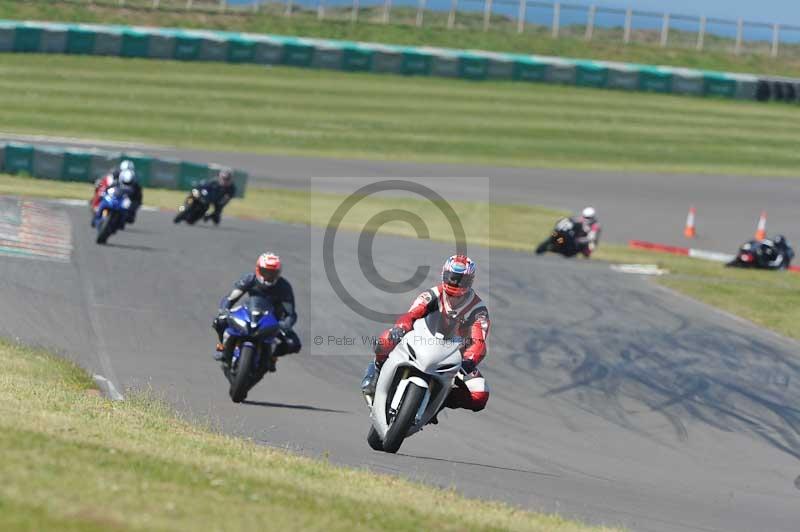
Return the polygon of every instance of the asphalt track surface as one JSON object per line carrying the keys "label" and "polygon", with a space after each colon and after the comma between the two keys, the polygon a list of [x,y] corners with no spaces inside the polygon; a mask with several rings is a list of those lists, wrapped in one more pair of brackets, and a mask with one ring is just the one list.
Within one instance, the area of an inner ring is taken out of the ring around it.
{"label": "asphalt track surface", "polygon": [[[69,264],[0,257],[1,335],[57,349],[124,389],[151,387],[186,413],[217,423],[226,431],[314,455],[329,452],[330,460],[457,488],[469,496],[503,500],[529,508],[644,531],[797,531],[800,509],[800,364],[798,345],[656,287],[646,279],[610,271],[604,264],[492,250],[490,279],[484,272],[481,288],[494,320],[488,358],[482,366],[493,392],[486,410],[478,414],[453,410],[442,415],[440,424],[408,439],[397,456],[374,452],[366,445],[367,412],[357,388],[369,355],[358,339],[349,356],[327,356],[312,348],[314,335],[369,336],[380,328],[347,310],[336,296],[312,280],[311,247],[319,231],[302,226],[228,219],[219,228],[174,226],[168,213],[144,212],[135,226],[113,237],[107,247],[95,246],[86,208],[64,207],[72,222],[74,252]],[[297,326],[306,346],[301,354],[280,360],[278,374],[270,375],[251,392],[248,405],[231,404],[223,376],[210,356],[214,340],[209,325],[219,299],[235,278],[252,267],[255,252],[268,247],[281,251],[287,276],[295,286],[301,318]],[[380,236],[375,242],[378,269],[389,278],[401,279],[408,265],[440,260],[450,249],[437,243]],[[339,234],[337,256],[356,257],[356,235]],[[409,296],[386,296],[382,304],[399,312],[407,307]],[[357,268],[338,269],[349,287],[362,282]]]}
{"label": "asphalt track surface", "polygon": [[[279,156],[155,147],[141,147],[137,150],[155,156],[205,163],[214,162],[245,170],[252,176],[251,185],[287,188],[310,188],[317,191],[350,193],[354,188],[354,178],[391,178],[414,177],[427,178],[476,177],[489,179],[489,198],[485,186],[471,187],[466,181],[463,190],[454,192],[453,198],[506,203],[524,203],[578,212],[585,204],[597,207],[604,228],[603,240],[623,244],[633,239],[733,253],[741,243],[753,237],[760,212],[767,211],[769,235],[783,233],[795,247],[800,246],[800,226],[796,207],[800,202],[800,178],[779,178],[715,175],[687,175],[632,172],[597,172],[519,168],[485,167],[473,165],[432,164]],[[682,237],[689,206],[697,207],[697,238],[690,241]],[[31,140],[31,137],[0,133],[0,140]],[[546,235],[531,235],[531,243],[537,243]],[[52,142],[52,144],[70,145],[70,139]],[[89,145],[102,147],[102,143],[91,141]],[[337,178],[317,181],[309,178]]]}

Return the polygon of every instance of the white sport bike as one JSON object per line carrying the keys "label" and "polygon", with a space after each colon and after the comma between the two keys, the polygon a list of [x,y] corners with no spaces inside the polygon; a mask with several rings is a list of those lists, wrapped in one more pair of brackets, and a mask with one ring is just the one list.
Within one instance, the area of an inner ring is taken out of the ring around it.
{"label": "white sport bike", "polygon": [[438,310],[415,322],[412,330],[408,332],[390,354],[381,369],[373,396],[365,394],[365,399],[370,409],[371,426],[367,440],[372,449],[393,453],[397,452],[406,438],[421,430],[440,410],[461,370],[462,356],[460,350],[463,340],[444,331],[443,322],[456,320],[443,320]]}

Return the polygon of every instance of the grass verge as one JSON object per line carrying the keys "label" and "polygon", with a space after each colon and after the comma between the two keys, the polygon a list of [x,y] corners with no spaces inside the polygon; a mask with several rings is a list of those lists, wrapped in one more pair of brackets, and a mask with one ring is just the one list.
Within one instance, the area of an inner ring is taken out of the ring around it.
{"label": "grass verge", "polygon": [[[724,268],[721,264],[633,249],[618,245],[604,243],[594,258],[610,262],[656,264],[670,271],[670,275],[658,278],[656,282],[792,338],[800,339],[800,275],[776,272],[750,271]],[[569,213],[536,206],[449,201],[461,220],[472,244],[530,252],[538,239],[546,237],[556,219]],[[343,195],[314,193],[311,197],[307,191],[251,188],[244,200],[234,200],[225,212],[233,215],[326,227],[332,213],[344,199]],[[432,240],[452,242],[452,231],[436,206],[422,200],[374,196],[366,199],[344,219],[341,228],[348,230],[362,230],[367,220],[376,212],[399,208],[415,213],[428,222]],[[24,195],[57,198],[87,199],[92,188],[86,184],[57,182],[10,176],[0,176],[0,195]],[[145,192],[146,204],[175,209],[184,198],[183,192],[149,189]],[[382,233],[416,237],[414,230],[405,223],[392,223],[379,228]]]}
{"label": "grass verge", "polygon": [[680,66],[705,69],[793,76],[800,76],[800,62],[797,45],[781,42],[781,57],[770,58],[768,42],[752,43],[745,41],[742,55],[733,55],[734,41],[707,33],[704,52],[695,51],[696,34],[673,29],[670,35],[670,48],[661,48],[659,31],[633,31],[631,44],[622,43],[622,14],[616,28],[595,28],[593,41],[587,43],[583,38],[585,28],[579,25],[562,27],[560,39],[552,39],[548,26],[529,25],[523,34],[516,33],[516,22],[497,15],[493,17],[491,30],[484,33],[482,12],[460,12],[456,20],[457,30],[446,30],[447,12],[426,11],[423,28],[414,27],[416,8],[393,7],[391,24],[381,24],[383,5],[362,5],[357,25],[350,21],[350,6],[327,5],[326,20],[318,21],[316,11],[295,3],[293,17],[283,17],[285,6],[267,3],[261,13],[246,11],[221,13],[217,0],[195,1],[194,6],[205,4],[206,12],[186,12],[186,0],[161,0],[159,9],[152,9],[153,0],[128,0],[125,7],[120,6],[118,0],[97,0],[93,3],[35,0],[0,0],[0,18],[22,20],[42,20],[204,28],[413,45],[423,45],[549,55]]}
{"label": "grass verge", "polygon": [[0,120],[4,131],[111,139],[221,150],[323,156],[587,169],[797,176],[800,158],[795,142],[800,132],[800,107],[511,82],[484,82],[360,74],[293,68],[53,55],[0,54]]}
{"label": "grass verge", "polygon": [[[214,433],[177,418],[168,407],[149,397],[132,395],[125,402],[110,402],[93,393],[90,377],[75,365],[41,351],[25,348],[0,340],[0,476],[0,529],[6,531],[29,530],[240,530],[268,528],[275,530],[415,530],[437,528],[445,530],[528,530],[570,532],[612,530],[588,527],[556,516],[519,511],[503,504],[467,500],[452,491],[444,491],[395,478],[332,465]],[[375,500],[392,502],[376,507]]]}

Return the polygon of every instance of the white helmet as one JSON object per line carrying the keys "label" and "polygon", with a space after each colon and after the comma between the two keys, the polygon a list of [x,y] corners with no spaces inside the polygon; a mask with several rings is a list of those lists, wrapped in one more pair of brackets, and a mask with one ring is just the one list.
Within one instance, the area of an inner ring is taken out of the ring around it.
{"label": "white helmet", "polygon": [[132,185],[135,179],[135,173],[131,170],[127,169],[120,172],[119,179],[120,182],[125,185]]}
{"label": "white helmet", "polygon": [[120,173],[126,170],[135,171],[135,166],[133,162],[133,161],[126,159],[122,161],[121,161],[119,169],[120,169]]}
{"label": "white helmet", "polygon": [[596,211],[593,207],[589,206],[587,206],[587,207],[583,209],[582,214],[583,219],[587,221],[592,222],[596,221]]}

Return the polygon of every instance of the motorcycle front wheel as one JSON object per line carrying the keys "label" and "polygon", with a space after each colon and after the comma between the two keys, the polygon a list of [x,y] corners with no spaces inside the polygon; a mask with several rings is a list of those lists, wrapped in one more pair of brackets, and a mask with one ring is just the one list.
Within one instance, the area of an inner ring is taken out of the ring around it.
{"label": "motorcycle front wheel", "polygon": [[367,441],[369,445],[373,450],[382,451],[384,450],[383,443],[374,427],[372,425],[367,436]]}
{"label": "motorcycle front wheel", "polygon": [[230,397],[234,403],[240,403],[245,400],[249,389],[250,374],[255,352],[253,346],[245,345],[240,348],[240,353],[238,359],[231,368],[230,372],[232,376],[229,392]]}
{"label": "motorcycle front wheel", "polygon": [[548,239],[544,241],[536,248],[535,252],[537,255],[541,255],[548,251],[550,244],[550,240],[548,237]]}
{"label": "motorcycle front wheel", "polygon": [[399,449],[413,424],[417,413],[422,402],[425,396],[425,389],[411,382],[407,386],[403,400],[395,417],[391,422],[385,438],[383,442],[383,451],[390,453],[396,453]]}
{"label": "motorcycle front wheel", "polygon": [[96,243],[99,244],[105,244],[110,236],[113,232],[114,228],[114,215],[112,214],[102,217],[98,224]]}

